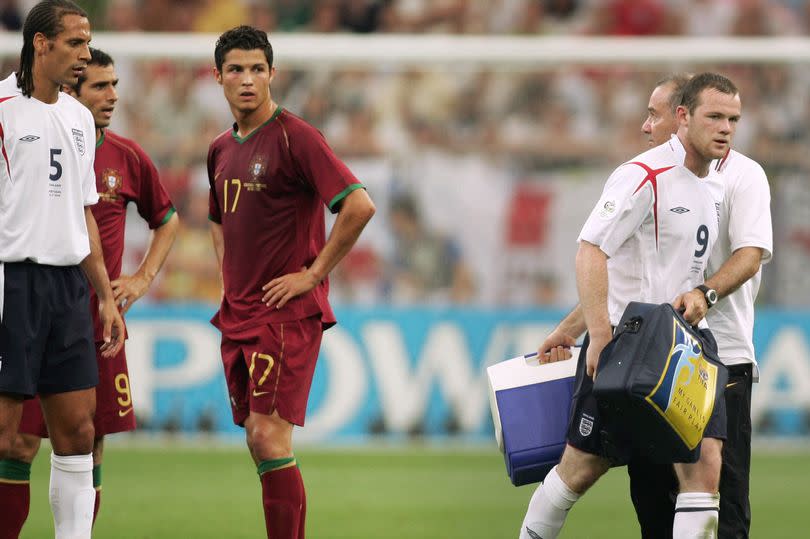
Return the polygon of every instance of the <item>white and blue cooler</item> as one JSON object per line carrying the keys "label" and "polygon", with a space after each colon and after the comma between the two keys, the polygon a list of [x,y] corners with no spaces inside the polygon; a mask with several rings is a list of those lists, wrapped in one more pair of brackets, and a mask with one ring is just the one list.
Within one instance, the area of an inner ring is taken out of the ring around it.
{"label": "white and blue cooler", "polygon": [[497,443],[504,456],[508,475],[515,486],[542,481],[550,470],[559,462],[565,446],[570,407],[573,395],[575,371],[580,348],[572,348],[572,359],[553,363],[540,364],[536,353],[510,359],[488,367],[489,396]]}

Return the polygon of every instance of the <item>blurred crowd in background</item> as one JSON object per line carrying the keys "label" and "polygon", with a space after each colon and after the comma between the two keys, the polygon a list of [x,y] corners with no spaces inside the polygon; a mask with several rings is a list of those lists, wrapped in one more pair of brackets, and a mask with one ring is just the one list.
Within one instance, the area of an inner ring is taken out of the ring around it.
{"label": "blurred crowd in background", "polygon": [[[300,70],[279,69],[271,89],[275,101],[319,128],[368,189],[379,211],[357,246],[332,275],[333,299],[340,304],[570,306],[576,299],[572,267],[578,231],[612,168],[647,148],[641,129],[651,88],[668,71],[716,69],[731,77],[741,89],[744,113],[733,146],[763,164],[771,180],[776,254],[766,273],[760,303],[788,306],[810,306],[810,194],[807,178],[810,166],[810,72],[805,65],[762,64],[746,66],[662,65],[655,69],[630,66],[558,66],[527,73],[425,66],[417,69],[369,68]],[[218,32],[244,22],[275,32],[431,32],[505,34],[676,35],[801,35],[810,33],[810,2],[753,0],[380,0],[112,0],[108,2],[79,2],[90,11],[95,30]],[[208,184],[205,162],[209,142],[233,122],[212,72],[212,61],[140,61],[118,58],[120,100],[111,129],[137,140],[154,159],[180,214],[183,226],[165,269],[150,293],[150,300],[218,302],[220,294],[216,264],[207,228]],[[128,268],[136,266],[149,238],[135,215],[128,236]],[[17,30],[30,1],[0,0],[0,24]],[[6,58],[2,73],[16,69],[16,58]]]}
{"label": "blurred crowd in background", "polygon": [[[572,33],[598,35],[764,35],[807,34],[810,30],[810,2],[804,0],[104,0],[86,0],[79,3],[90,12],[96,30],[122,31],[218,32],[247,21],[270,32],[284,31],[329,33],[334,32],[351,32],[515,34]],[[37,0],[0,0],[0,23],[8,29],[19,29],[22,17]]]}

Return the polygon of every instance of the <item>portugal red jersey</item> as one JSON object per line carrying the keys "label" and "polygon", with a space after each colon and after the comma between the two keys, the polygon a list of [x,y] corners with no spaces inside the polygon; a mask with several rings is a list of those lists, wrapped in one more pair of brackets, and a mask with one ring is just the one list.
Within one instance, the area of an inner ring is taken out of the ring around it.
{"label": "portugal red jersey", "polygon": [[221,307],[211,322],[225,333],[240,331],[269,322],[281,322],[301,319],[320,314],[324,328],[334,324],[335,319],[328,301],[328,278],[308,293],[292,299],[281,309],[264,306],[262,286],[275,278],[310,266],[326,242],[324,204],[333,212],[338,211],[341,201],[352,191],[363,186],[334,154],[320,133],[301,119],[279,107],[268,121],[244,138],[238,136],[235,127],[216,138],[209,147],[208,170],[210,186],[210,220],[221,225],[224,237],[224,257],[222,270],[225,292]]}
{"label": "portugal red jersey", "polygon": [[[152,161],[140,146],[133,141],[105,130],[97,144],[94,168],[99,202],[91,208],[99,229],[105,265],[111,282],[121,275],[127,203],[133,202],[151,230],[165,223],[175,211],[167,193],[159,180],[159,175]],[[97,298],[93,292],[91,306],[94,319],[96,341],[102,341],[102,329],[98,320]]]}

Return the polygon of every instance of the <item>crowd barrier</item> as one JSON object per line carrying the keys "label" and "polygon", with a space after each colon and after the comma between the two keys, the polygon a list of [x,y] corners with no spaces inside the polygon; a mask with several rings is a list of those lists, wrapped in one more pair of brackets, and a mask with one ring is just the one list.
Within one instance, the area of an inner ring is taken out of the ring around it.
{"label": "crowd barrier", "polygon": [[[361,441],[381,436],[394,440],[417,436],[482,441],[492,436],[485,371],[487,365],[536,349],[542,338],[565,313],[558,310],[535,309],[519,310],[451,308],[383,308],[337,308],[338,325],[326,332],[316,370],[305,427],[296,434],[298,440],[337,442]],[[132,391],[139,423],[146,430],[192,433],[241,434],[232,422],[219,354],[220,334],[208,321],[216,308],[206,305],[160,305],[135,305],[128,316],[129,340],[127,346]],[[755,432],[772,436],[798,437],[810,435],[810,311],[758,310],[754,337],[761,368],[761,382],[755,386],[752,413]]]}

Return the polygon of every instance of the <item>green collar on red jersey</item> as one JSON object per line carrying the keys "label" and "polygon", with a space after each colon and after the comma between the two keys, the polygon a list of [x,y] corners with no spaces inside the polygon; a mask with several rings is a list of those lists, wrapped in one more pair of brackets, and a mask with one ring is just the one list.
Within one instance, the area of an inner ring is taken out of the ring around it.
{"label": "green collar on red jersey", "polygon": [[232,135],[235,140],[240,144],[244,143],[265,126],[277,118],[281,113],[284,109],[279,105],[277,105],[276,109],[268,120],[263,123],[248,134],[244,137],[240,137],[237,133],[237,125],[238,124],[234,123],[232,131]]}

